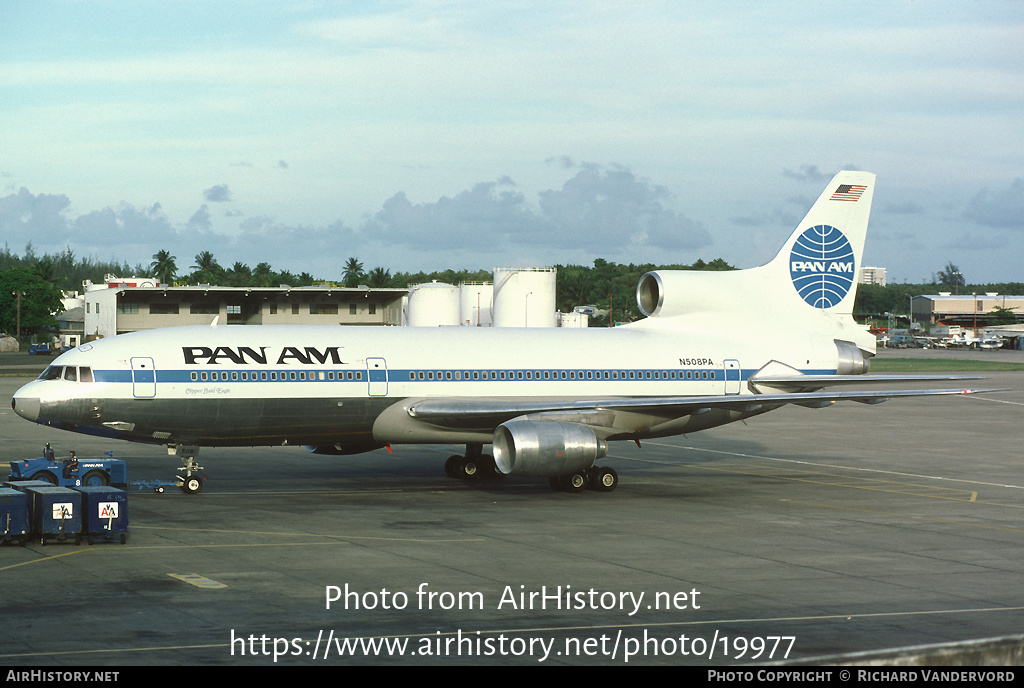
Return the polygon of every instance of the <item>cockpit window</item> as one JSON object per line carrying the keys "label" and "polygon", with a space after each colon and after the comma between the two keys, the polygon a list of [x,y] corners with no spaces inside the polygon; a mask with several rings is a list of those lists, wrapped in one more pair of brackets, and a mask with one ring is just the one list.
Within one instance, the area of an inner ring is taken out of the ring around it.
{"label": "cockpit window", "polygon": [[93,373],[92,375],[91,367],[79,367],[79,378],[81,382],[89,383],[94,382]]}
{"label": "cockpit window", "polygon": [[67,381],[77,381],[77,368],[73,366],[66,366],[64,374],[64,379]]}
{"label": "cockpit window", "polygon": [[53,365],[47,367],[39,377],[40,380],[52,380],[59,379],[63,373],[63,366],[51,366]]}

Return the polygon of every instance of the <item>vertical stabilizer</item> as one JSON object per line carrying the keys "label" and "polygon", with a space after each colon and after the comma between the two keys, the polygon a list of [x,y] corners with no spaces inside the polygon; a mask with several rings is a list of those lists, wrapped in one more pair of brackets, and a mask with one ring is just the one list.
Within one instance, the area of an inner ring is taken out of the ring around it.
{"label": "vertical stabilizer", "polygon": [[790,296],[810,307],[835,314],[852,313],[858,271],[860,267],[876,176],[868,172],[842,171],[834,177],[777,255],[766,267],[771,270],[774,280],[786,284]]}
{"label": "vertical stabilizer", "polygon": [[769,266],[780,281],[792,285],[793,293],[808,306],[836,313],[852,313],[857,281],[857,271],[860,267],[874,187],[874,175],[868,172],[840,172],[830,182]]}

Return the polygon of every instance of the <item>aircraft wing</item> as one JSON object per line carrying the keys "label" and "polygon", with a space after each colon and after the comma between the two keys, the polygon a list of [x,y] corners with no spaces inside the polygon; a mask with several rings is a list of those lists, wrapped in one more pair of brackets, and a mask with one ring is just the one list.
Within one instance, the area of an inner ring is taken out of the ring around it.
{"label": "aircraft wing", "polygon": [[922,396],[975,394],[1001,389],[899,389],[833,392],[804,392],[746,395],[720,395],[665,397],[629,397],[594,399],[533,399],[525,400],[465,398],[434,398],[415,401],[406,409],[411,418],[437,426],[451,428],[493,428],[508,420],[529,415],[541,420],[560,420],[619,431],[628,429],[615,417],[619,414],[636,414],[655,421],[654,425],[673,419],[697,415],[715,410],[752,414],[790,404],[816,408],[828,406],[839,401],[850,401],[867,404],[877,404],[892,398]]}

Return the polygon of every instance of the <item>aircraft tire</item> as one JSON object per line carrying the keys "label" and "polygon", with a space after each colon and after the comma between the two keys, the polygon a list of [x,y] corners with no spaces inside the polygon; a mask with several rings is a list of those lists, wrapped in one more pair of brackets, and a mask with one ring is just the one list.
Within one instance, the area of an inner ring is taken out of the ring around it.
{"label": "aircraft tire", "polygon": [[480,456],[480,478],[490,480],[500,480],[507,476],[499,470],[493,456],[485,454]]}
{"label": "aircraft tire", "polygon": [[592,474],[590,483],[593,489],[602,492],[609,492],[614,490],[618,484],[618,476],[614,469],[607,467],[595,468]]}
{"label": "aircraft tire", "polygon": [[458,470],[458,478],[465,480],[474,480],[480,477],[481,469],[479,458],[470,458],[466,457],[459,465]]}
{"label": "aircraft tire", "polygon": [[181,490],[187,494],[197,494],[202,491],[203,485],[202,479],[196,476],[189,475],[182,481]]}
{"label": "aircraft tire", "polygon": [[585,474],[581,472],[559,477],[558,482],[560,487],[563,491],[571,493],[578,493],[585,489],[587,485],[587,478]]}
{"label": "aircraft tire", "polygon": [[463,459],[463,457],[458,455],[453,455],[446,460],[444,469],[447,476],[451,478],[459,478],[459,464]]}

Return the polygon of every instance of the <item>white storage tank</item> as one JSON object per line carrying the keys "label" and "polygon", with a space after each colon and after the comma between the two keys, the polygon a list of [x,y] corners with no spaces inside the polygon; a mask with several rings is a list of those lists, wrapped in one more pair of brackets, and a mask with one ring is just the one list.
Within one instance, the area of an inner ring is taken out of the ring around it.
{"label": "white storage tank", "polygon": [[435,282],[413,285],[410,289],[406,314],[406,322],[408,326],[421,327],[456,326],[460,325],[460,298],[461,290],[457,286]]}
{"label": "white storage tank", "polygon": [[460,323],[464,326],[492,326],[492,312],[493,284],[485,282],[464,282],[460,284],[461,294],[461,314]]}
{"label": "white storage tank", "polygon": [[495,327],[553,327],[557,325],[555,308],[556,278],[556,267],[496,267],[494,270],[493,323]]}

